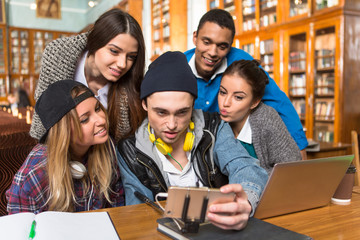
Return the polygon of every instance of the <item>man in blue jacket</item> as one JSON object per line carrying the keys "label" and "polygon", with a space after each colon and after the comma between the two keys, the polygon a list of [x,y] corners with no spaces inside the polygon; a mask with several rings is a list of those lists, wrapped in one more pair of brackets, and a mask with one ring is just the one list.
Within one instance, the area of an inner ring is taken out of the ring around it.
{"label": "man in blue jacket", "polygon": [[[189,64],[193,72],[197,79],[198,89],[198,97],[195,102],[195,109],[201,109],[205,111],[214,112],[219,111],[217,97],[223,72],[233,62],[237,60],[252,60],[253,58],[243,50],[231,47],[235,33],[235,28],[233,20],[231,16],[227,11],[219,9],[214,9],[209,11],[201,18],[196,32],[193,33],[193,41],[196,47],[185,52]],[[269,83],[266,87],[264,96],[262,100],[266,104],[272,107],[278,112],[301,151],[304,159],[306,155],[305,149],[308,144],[300,119],[292,104],[284,92],[281,91],[272,78],[267,74],[269,78]]]}

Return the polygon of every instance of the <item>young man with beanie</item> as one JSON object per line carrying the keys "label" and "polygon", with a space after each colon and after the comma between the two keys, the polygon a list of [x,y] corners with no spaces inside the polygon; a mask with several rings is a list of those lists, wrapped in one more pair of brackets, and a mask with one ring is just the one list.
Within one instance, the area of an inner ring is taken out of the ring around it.
{"label": "young man with beanie", "polygon": [[[217,97],[223,72],[233,62],[239,60],[252,60],[253,58],[243,50],[232,47],[235,31],[234,23],[231,15],[227,11],[220,9],[212,9],[201,17],[197,30],[193,34],[194,48],[185,52],[186,57],[193,72],[197,79],[198,89],[198,97],[195,102],[195,109],[201,109],[204,111],[215,112],[219,112]],[[262,101],[266,104],[274,108],[279,114],[287,127],[288,130],[302,152],[303,158],[307,158],[305,150],[308,144],[303,128],[298,115],[286,94],[280,90],[273,79],[269,77],[268,73],[266,72],[269,78],[269,84],[267,84]]]}
{"label": "young man with beanie", "polygon": [[194,110],[194,101],[197,97],[197,82],[182,52],[167,52],[154,61],[149,67],[141,86],[142,107],[147,111],[147,117],[133,137],[123,140],[117,145],[121,155],[120,159],[122,177],[125,191],[126,205],[142,203],[133,195],[136,190],[153,200],[158,192],[166,192],[169,186],[179,186],[188,187],[203,186],[220,188],[223,193],[232,192],[236,193],[236,201],[219,204],[215,204],[209,207],[208,219],[214,224],[224,229],[242,229],[246,224],[248,219],[254,212],[267,180],[267,172],[259,166],[258,160],[251,157],[237,140],[233,136],[230,126],[219,118],[218,114],[210,114],[204,113],[200,110]]}

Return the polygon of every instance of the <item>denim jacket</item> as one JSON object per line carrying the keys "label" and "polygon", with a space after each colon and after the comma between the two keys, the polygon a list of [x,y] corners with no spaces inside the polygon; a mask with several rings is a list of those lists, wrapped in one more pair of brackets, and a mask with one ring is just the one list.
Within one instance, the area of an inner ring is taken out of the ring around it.
{"label": "denim jacket", "polygon": [[[243,147],[240,142],[235,139],[231,128],[228,123],[221,121],[216,135],[213,153],[214,162],[219,168],[222,173],[228,177],[229,183],[236,183],[241,184],[248,197],[248,200],[252,207],[252,213],[254,212],[260,197],[268,178],[266,171],[260,167],[258,160],[251,157]],[[122,180],[125,191],[126,205],[130,205],[143,203],[134,196],[134,192],[138,191],[153,200],[155,196],[153,196],[152,190],[144,186],[129,167],[124,159],[129,157],[134,158],[135,156],[124,155],[129,153],[121,152],[118,157],[119,161]],[[160,171],[163,169],[161,162],[155,150],[154,146],[149,139],[149,134],[147,130],[148,121],[146,118],[135,134],[136,142],[134,148],[150,158]],[[203,134],[204,122],[203,114],[201,110],[194,110],[192,118],[195,124],[195,137],[194,150],[199,142]],[[168,187],[169,183],[166,173],[162,171],[162,175]],[[202,166],[194,166],[195,168]]]}

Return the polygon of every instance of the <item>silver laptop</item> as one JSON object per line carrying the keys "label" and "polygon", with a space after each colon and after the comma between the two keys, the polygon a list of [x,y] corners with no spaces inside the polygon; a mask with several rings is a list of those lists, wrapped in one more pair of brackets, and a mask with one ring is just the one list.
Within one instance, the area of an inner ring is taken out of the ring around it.
{"label": "silver laptop", "polygon": [[342,156],[300,161],[295,162],[279,163],[275,165],[263,192],[256,210],[254,217],[261,219],[284,214],[323,206],[329,203],[334,192],[344,176],[355,155]]}

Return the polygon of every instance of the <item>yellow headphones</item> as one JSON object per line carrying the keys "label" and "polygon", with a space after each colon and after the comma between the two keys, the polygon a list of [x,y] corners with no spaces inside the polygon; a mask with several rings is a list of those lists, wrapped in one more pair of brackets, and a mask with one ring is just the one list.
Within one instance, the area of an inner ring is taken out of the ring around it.
{"label": "yellow headphones", "polygon": [[[148,127],[149,137],[150,141],[155,144],[157,148],[162,154],[167,155],[171,154],[171,153],[173,150],[172,146],[171,146],[167,144],[160,138],[158,138],[156,139],[154,134],[151,133],[150,128],[150,123],[148,123]],[[187,132],[184,143],[183,148],[184,151],[191,151],[194,142],[195,136],[193,133],[195,125],[194,126],[194,122],[190,121],[189,128],[189,130],[191,131]]]}

